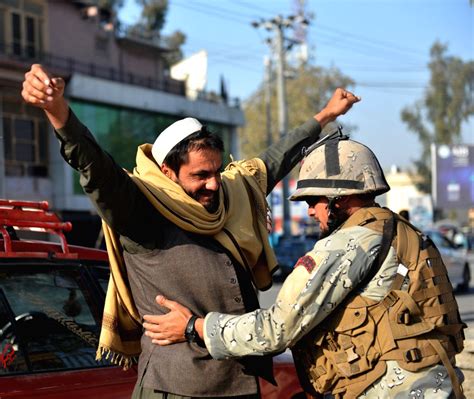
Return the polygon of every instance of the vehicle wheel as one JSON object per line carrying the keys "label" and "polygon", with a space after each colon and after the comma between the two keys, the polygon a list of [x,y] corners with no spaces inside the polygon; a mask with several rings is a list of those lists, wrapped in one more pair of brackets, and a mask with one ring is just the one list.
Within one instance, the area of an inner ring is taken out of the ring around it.
{"label": "vehicle wheel", "polygon": [[465,264],[463,271],[463,282],[457,286],[459,292],[465,292],[469,290],[469,285],[471,277],[470,271],[469,264]]}

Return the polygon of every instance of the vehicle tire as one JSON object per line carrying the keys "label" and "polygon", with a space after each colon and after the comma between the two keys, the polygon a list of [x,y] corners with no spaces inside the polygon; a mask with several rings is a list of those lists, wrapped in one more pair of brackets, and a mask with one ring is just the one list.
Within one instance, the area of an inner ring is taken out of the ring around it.
{"label": "vehicle tire", "polygon": [[469,289],[469,285],[471,277],[470,271],[469,264],[466,263],[463,270],[463,281],[457,287],[458,291],[461,292],[467,292]]}

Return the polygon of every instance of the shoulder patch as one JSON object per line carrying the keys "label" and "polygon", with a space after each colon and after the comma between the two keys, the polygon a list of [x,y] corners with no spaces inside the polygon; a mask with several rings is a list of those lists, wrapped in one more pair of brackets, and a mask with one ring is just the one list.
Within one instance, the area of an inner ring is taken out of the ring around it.
{"label": "shoulder patch", "polygon": [[310,256],[308,255],[306,255],[300,258],[299,258],[294,267],[302,266],[305,267],[308,272],[311,273],[314,268],[315,268],[316,264],[315,260]]}

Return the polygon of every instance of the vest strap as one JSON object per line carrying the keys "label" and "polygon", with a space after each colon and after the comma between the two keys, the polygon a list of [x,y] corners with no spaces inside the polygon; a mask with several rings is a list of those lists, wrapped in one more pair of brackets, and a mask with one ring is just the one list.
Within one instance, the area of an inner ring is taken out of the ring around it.
{"label": "vest strap", "polygon": [[441,316],[449,313],[458,310],[457,302],[454,299],[453,301],[436,306],[433,306],[429,308],[425,307],[424,306],[423,312],[424,316],[428,318],[432,317]]}
{"label": "vest strap", "polygon": [[435,350],[440,357],[442,362],[446,369],[451,380],[454,393],[457,399],[464,399],[465,397],[462,391],[461,383],[460,382],[452,364],[445,349],[439,341],[432,339],[428,339],[428,341]]}
{"label": "vest strap", "polygon": [[425,280],[445,275],[445,271],[441,264],[433,259],[426,259],[427,264],[429,267],[422,268],[420,273],[422,278]]}
{"label": "vest strap", "polygon": [[417,291],[412,294],[413,299],[417,302],[421,301],[437,296],[444,294],[451,293],[452,291],[452,287],[450,283],[449,282],[445,282],[445,283],[440,284],[433,287],[424,289]]}

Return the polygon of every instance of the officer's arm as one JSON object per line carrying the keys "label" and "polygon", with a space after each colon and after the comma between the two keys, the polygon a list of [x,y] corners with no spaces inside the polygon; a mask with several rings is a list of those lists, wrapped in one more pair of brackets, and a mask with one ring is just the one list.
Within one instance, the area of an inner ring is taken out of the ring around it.
{"label": "officer's arm", "polygon": [[312,145],[319,138],[322,128],[328,123],[335,120],[339,116],[346,113],[352,106],[356,102],[360,101],[360,98],[346,90],[338,88],[324,108],[312,118],[301,126],[287,134],[279,141],[271,146],[258,157],[265,162],[267,169],[267,193],[271,192],[276,184],[293,169],[296,165],[303,157],[303,149]]}
{"label": "officer's arm", "polygon": [[[220,359],[278,352],[294,345],[300,338],[318,325],[341,303],[368,271],[375,258],[380,242],[380,235],[362,228],[357,228],[361,234],[339,234],[318,242],[313,250],[297,262],[293,271],[286,279],[275,302],[269,309],[261,309],[239,316],[216,313],[209,313],[204,320],[204,339],[207,347],[213,358]],[[349,246],[355,239],[358,245]]]}

